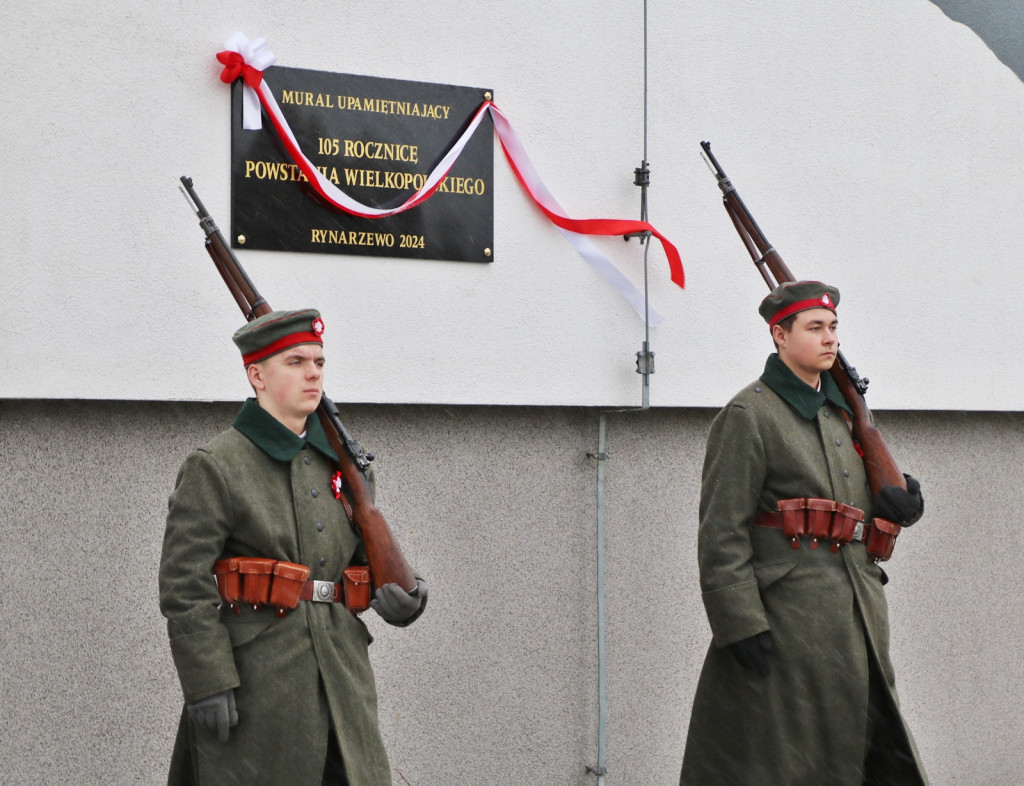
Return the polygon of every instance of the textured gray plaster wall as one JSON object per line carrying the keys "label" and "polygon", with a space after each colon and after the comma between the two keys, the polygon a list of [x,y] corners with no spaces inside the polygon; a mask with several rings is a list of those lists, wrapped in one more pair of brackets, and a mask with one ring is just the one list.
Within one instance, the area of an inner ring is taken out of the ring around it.
{"label": "textured gray plaster wall", "polygon": [[[382,725],[397,783],[418,786],[592,784],[597,755],[596,458],[600,412],[577,408],[344,406],[346,424],[377,456],[378,500],[409,556],[432,585],[429,612],[409,630],[390,629],[370,613]],[[230,423],[236,404],[2,401],[0,410],[0,743],[0,783],[161,783],[181,704],[156,600],[156,576],[167,496],[184,455]],[[1019,697],[1024,694],[1024,596],[1018,504],[1024,461],[1024,414],[884,412],[875,415],[902,466],[924,482],[927,517],[902,537],[887,568],[894,657],[903,702],[934,784],[1016,784],[1024,767]],[[606,506],[608,722],[608,786],[676,783],[695,680],[710,637],[699,596],[695,562],[696,511],[703,446],[712,410],[668,410],[607,413]]]}

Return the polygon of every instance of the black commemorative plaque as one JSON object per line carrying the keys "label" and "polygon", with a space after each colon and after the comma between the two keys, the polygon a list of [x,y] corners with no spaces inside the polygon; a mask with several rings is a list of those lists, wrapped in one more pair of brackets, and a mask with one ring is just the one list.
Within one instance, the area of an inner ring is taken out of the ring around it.
{"label": "black commemorative plaque", "polygon": [[[483,262],[493,260],[493,127],[489,116],[484,118],[435,194],[417,206],[390,217],[371,219],[346,213],[323,201],[286,151],[265,112],[262,130],[243,130],[241,80],[232,87],[232,246],[237,248]],[[328,181],[355,201],[372,208],[393,208],[413,194],[459,137],[490,92],[484,89],[272,66],[263,75],[303,153]]]}

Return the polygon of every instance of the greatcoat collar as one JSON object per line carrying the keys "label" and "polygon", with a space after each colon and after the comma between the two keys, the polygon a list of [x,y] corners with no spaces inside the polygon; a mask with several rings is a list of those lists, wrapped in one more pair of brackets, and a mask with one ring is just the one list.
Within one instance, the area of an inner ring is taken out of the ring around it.
{"label": "greatcoat collar", "polygon": [[789,404],[805,419],[813,420],[818,410],[827,400],[851,414],[852,412],[829,373],[821,373],[820,378],[820,389],[816,390],[796,376],[780,358],[777,353],[772,353],[767,359],[764,370],[760,378],[764,383]]}
{"label": "greatcoat collar", "polygon": [[290,462],[302,449],[307,443],[330,459],[337,461],[339,457],[331,447],[318,417],[312,415],[307,418],[305,438],[298,436],[259,406],[255,398],[247,398],[233,423],[233,427],[244,435],[271,457],[279,461]]}

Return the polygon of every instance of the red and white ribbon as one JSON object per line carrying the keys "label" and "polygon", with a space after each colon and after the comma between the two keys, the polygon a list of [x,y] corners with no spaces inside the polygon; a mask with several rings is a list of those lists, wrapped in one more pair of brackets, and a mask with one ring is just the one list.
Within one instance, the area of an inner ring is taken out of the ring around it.
{"label": "red and white ribbon", "polygon": [[[679,253],[672,243],[647,222],[615,219],[589,219],[579,220],[569,218],[541,180],[506,116],[495,105],[490,104],[491,117],[507,160],[521,185],[535,203],[562,232],[566,239],[583,258],[631,303],[638,314],[645,317],[645,301],[642,294],[589,240],[585,235],[623,235],[648,231],[660,241],[668,259],[671,280],[681,288],[685,286],[685,277]],[[656,326],[664,320],[655,310],[649,309],[646,315],[651,326]]]}
{"label": "red and white ribbon", "polygon": [[243,113],[243,128],[247,130],[258,130],[262,129],[260,102],[256,90],[262,82],[263,71],[273,65],[276,59],[272,52],[265,48],[266,42],[264,38],[259,38],[249,41],[245,35],[240,32],[234,32],[225,42],[225,50],[217,54],[217,59],[225,66],[220,76],[223,82],[230,84],[240,77],[244,80],[242,103]]}
{"label": "red and white ribbon", "polygon": [[[374,208],[352,198],[330,182],[303,153],[262,74],[274,61],[274,55],[265,49],[265,40],[260,38],[250,42],[242,33],[233,33],[216,59],[225,65],[220,78],[228,84],[238,78],[244,79],[243,108],[248,94],[257,101],[255,121],[243,112],[243,129],[260,129],[257,106],[261,104],[289,155],[321,197],[334,207],[349,214],[372,219],[394,215],[413,208],[432,196],[459,157],[485,115],[489,113],[506,158],[522,187],[552,223],[556,225],[576,251],[645,317],[644,296],[586,236],[591,235],[619,236],[647,231],[660,241],[668,259],[671,280],[682,288],[685,282],[681,259],[675,246],[648,222],[616,219],[573,219],[568,217],[541,180],[507,118],[495,104],[486,100],[477,109],[465,130],[427,177],[423,185],[400,205],[389,209]],[[650,308],[646,313],[651,325],[660,324],[663,318]]]}

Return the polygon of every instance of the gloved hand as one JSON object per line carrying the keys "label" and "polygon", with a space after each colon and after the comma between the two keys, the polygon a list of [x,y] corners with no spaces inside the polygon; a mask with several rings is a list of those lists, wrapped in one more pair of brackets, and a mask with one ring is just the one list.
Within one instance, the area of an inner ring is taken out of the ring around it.
{"label": "gloved hand", "polygon": [[187,705],[187,710],[194,723],[208,731],[217,733],[219,741],[223,743],[227,741],[229,736],[229,728],[238,724],[238,716],[233,689],[217,694]]}
{"label": "gloved hand", "polygon": [[738,662],[746,669],[764,677],[769,676],[770,668],[766,653],[772,651],[772,640],[769,632],[765,631],[729,645],[730,650]]}
{"label": "gloved hand", "polygon": [[419,610],[427,595],[427,586],[425,582],[418,580],[416,588],[411,595],[405,591],[396,583],[386,584],[376,590],[374,598],[370,603],[371,608],[386,621],[394,624],[403,622],[408,619]]}
{"label": "gloved hand", "polygon": [[914,478],[905,474],[907,491],[895,486],[884,486],[876,495],[873,505],[874,515],[904,526],[909,526],[916,522],[923,514],[924,504],[919,482]]}

